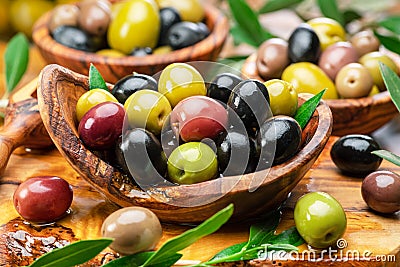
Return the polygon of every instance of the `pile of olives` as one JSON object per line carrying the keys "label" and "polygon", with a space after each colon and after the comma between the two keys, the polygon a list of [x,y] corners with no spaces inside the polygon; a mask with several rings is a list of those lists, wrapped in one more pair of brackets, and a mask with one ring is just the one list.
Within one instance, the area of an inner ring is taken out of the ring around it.
{"label": "pile of olives", "polygon": [[203,8],[198,0],[169,1],[165,0],[136,0],[120,1],[112,4],[107,0],[84,0],[76,5],[72,4],[66,4],[56,7],[53,12],[48,24],[49,30],[54,40],[61,44],[74,49],[115,57],[120,57],[128,55],[137,56],[144,56],[150,54],[163,54],[192,45],[206,38],[210,32],[206,24],[201,21],[205,18]]}
{"label": "pile of olives", "polygon": [[323,98],[327,99],[350,98],[358,98],[373,95],[386,90],[379,68],[379,62],[384,63],[395,72],[399,73],[398,67],[390,57],[379,51],[380,43],[371,30],[364,30],[348,37],[344,29],[337,21],[324,17],[319,17],[302,24],[293,31],[287,41],[280,38],[269,39],[260,46],[257,53],[256,63],[258,74],[265,80],[280,78],[294,85],[298,93],[305,92],[315,94],[324,88],[328,88]]}
{"label": "pile of olives", "polygon": [[79,136],[85,146],[135,180],[137,184],[145,183],[158,184],[168,182],[174,184],[192,184],[224,176],[240,175],[283,163],[298,152],[302,141],[302,129],[293,117],[296,112],[298,104],[298,96],[292,85],[284,81],[276,79],[263,83],[256,80],[244,80],[238,76],[229,72],[221,72],[217,75],[213,74],[210,82],[206,82],[202,75],[194,66],[186,63],[173,63],[166,67],[159,76],[158,80],[147,75],[134,73],[123,78],[116,83],[111,91],[100,89],[89,90],[78,99],[76,109]]}

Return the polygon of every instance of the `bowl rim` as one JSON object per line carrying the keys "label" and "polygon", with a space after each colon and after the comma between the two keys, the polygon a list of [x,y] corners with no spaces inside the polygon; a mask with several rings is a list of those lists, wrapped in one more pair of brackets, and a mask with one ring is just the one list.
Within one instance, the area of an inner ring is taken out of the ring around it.
{"label": "bowl rim", "polygon": [[[128,206],[137,205],[160,211],[171,209],[171,204],[153,199],[143,191],[135,191],[136,195],[129,197],[121,193],[119,188],[113,188],[112,184],[114,180],[122,178],[119,171],[85,148],[78,136],[75,118],[66,120],[64,116],[64,105],[59,98],[59,94],[69,94],[64,90],[59,91],[58,81],[71,82],[76,87],[83,87],[83,91],[88,89],[88,77],[58,65],[50,64],[41,71],[38,83],[38,96],[39,110],[45,127],[58,150],[76,171],[90,184],[113,202],[121,206]],[[305,136],[306,143],[298,153],[285,163],[273,166],[270,170],[263,170],[256,173],[263,174],[268,174],[258,188],[265,188],[275,183],[284,184],[285,188],[276,194],[283,194],[285,200],[288,194],[311,167],[323,149],[329,138],[332,130],[332,116],[329,106],[322,100],[312,118],[319,122],[312,130],[312,136]],[[221,189],[221,178],[190,185],[179,185],[165,191],[169,196],[197,194],[205,187],[214,184],[217,189]],[[249,174],[237,176],[239,180],[231,190],[222,196],[230,198],[236,194],[245,194],[250,191]],[[307,99],[313,95],[305,93],[302,98]],[[231,177],[223,177],[227,180]],[[80,156],[83,152],[85,157]],[[180,209],[175,207],[174,210]]]}
{"label": "bowl rim", "polygon": [[48,22],[54,9],[47,12],[38,19],[33,26],[32,39],[36,46],[47,53],[55,55],[61,58],[67,58],[72,61],[80,62],[84,67],[87,60],[94,64],[105,64],[123,66],[143,66],[165,64],[171,63],[177,56],[186,55],[189,62],[191,58],[197,58],[214,52],[213,47],[223,45],[229,33],[229,25],[228,20],[222,11],[209,4],[204,4],[205,17],[205,21],[208,27],[210,21],[214,21],[210,33],[206,38],[191,46],[172,51],[166,54],[153,54],[140,57],[136,56],[112,57],[89,52],[82,51],[65,46],[55,41],[50,34],[48,26]]}

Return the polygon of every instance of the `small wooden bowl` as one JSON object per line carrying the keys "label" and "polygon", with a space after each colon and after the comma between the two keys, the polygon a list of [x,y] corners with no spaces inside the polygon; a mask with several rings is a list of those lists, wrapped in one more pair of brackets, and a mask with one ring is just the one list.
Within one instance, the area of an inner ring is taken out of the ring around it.
{"label": "small wooden bowl", "polygon": [[114,83],[123,77],[134,72],[152,75],[160,71],[170,64],[176,62],[203,61],[215,61],[221,51],[229,32],[229,25],[228,20],[222,12],[216,8],[210,5],[205,5],[205,22],[210,30],[210,35],[203,40],[192,46],[169,52],[171,53],[160,55],[150,55],[142,57],[128,56],[119,58],[115,58],[77,50],[62,45],[56,42],[49,33],[48,24],[52,11],[45,14],[35,23],[32,35],[33,40],[45,60],[49,63],[55,63],[66,67],[76,72],[88,75],[88,70],[92,62],[106,81]]}
{"label": "small wooden bowl", "polygon": [[[252,174],[237,176],[226,177],[196,184],[175,186],[165,189],[161,187],[153,190],[162,192],[163,200],[153,198],[136,186],[125,176],[116,169],[85,148],[78,135],[75,108],[77,100],[88,88],[88,77],[76,73],[58,65],[52,64],[44,68],[39,76],[38,95],[39,109],[44,124],[58,150],[78,173],[95,188],[102,193],[110,200],[121,206],[141,206],[153,210],[162,221],[178,223],[191,223],[203,221],[230,203],[234,203],[235,207],[234,216],[238,220],[259,215],[266,211],[277,208],[287,199],[288,195],[313,164],[323,149],[331,133],[332,117],[328,106],[323,102],[319,105],[312,118],[303,132],[303,145],[300,151],[291,159],[283,164],[275,166],[270,169],[255,173],[258,177],[262,177],[262,181],[254,192],[250,186],[254,182]],[[212,198],[222,194],[222,196],[207,204],[196,206],[193,200],[197,197]],[[170,205],[170,199],[178,199],[182,205]],[[304,101],[306,97],[302,96],[300,100]]]}
{"label": "small wooden bowl", "polygon": [[[332,112],[333,118],[333,126],[332,135],[340,136],[350,134],[369,134],[382,126],[391,120],[398,112],[392,101],[388,91],[384,91],[371,97],[366,97],[355,99],[347,99],[325,100]],[[253,53],[246,60],[242,68],[242,73],[245,77],[265,81],[259,75],[257,70],[256,63],[257,54]]]}

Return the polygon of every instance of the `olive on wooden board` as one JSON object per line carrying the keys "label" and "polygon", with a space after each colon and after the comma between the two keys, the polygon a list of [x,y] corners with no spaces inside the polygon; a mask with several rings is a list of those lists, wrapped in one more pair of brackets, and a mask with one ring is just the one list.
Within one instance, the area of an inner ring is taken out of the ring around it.
{"label": "olive on wooden board", "polygon": [[112,93],[118,101],[122,104],[124,104],[128,97],[137,91],[141,90],[146,89],[157,91],[158,87],[157,81],[153,77],[143,74],[134,73],[126,76],[116,82],[112,90]]}
{"label": "olive on wooden board", "polygon": [[288,52],[289,58],[293,63],[300,62],[306,62],[317,63],[321,52],[320,42],[317,35],[313,29],[307,24],[302,24],[294,30],[290,36],[288,40]]}
{"label": "olive on wooden board", "polygon": [[285,40],[278,38],[272,38],[262,43],[258,50],[257,55],[256,62],[257,70],[260,76],[265,80],[273,78],[280,78],[284,69],[288,66],[290,62],[288,55],[288,44]]}
{"label": "olive on wooden board", "polygon": [[372,151],[379,150],[380,148],[379,144],[371,137],[367,135],[356,134],[352,134],[343,136],[336,141],[332,147],[330,153],[331,158],[335,165],[344,173],[356,176],[360,176],[368,174],[376,170],[380,165],[383,159],[371,153]]}

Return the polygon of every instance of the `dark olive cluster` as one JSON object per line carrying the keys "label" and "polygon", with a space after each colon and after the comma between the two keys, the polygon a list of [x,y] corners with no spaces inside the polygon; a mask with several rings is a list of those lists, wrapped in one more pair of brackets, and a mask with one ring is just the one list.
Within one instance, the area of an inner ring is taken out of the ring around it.
{"label": "dark olive cluster", "polygon": [[[238,175],[268,168],[274,165],[283,163],[297,153],[301,144],[302,129],[294,118],[284,115],[275,115],[271,112],[269,92],[264,84],[256,80],[243,80],[233,73],[219,73],[208,84],[194,67],[185,63],[174,63],[165,68],[158,79],[141,74],[133,74],[125,77],[117,82],[111,92],[101,89],[93,89],[82,95],[77,102],[76,112],[79,123],[78,132],[83,144],[107,161],[135,179],[137,183],[155,185],[169,181],[178,184],[190,184],[225,176]],[[188,83],[182,83],[187,78]]]}
{"label": "dark olive cluster", "polygon": [[[183,19],[179,11],[173,6],[160,7],[153,1],[137,0],[123,1],[112,4],[107,0],[85,0],[76,5],[70,4],[60,5],[54,9],[49,22],[49,29],[54,40],[61,44],[71,48],[88,52],[94,52],[104,55],[115,57],[119,57],[127,55],[144,56],[151,54],[163,54],[195,44],[208,36],[210,32],[206,24],[201,21],[187,21]],[[137,14],[138,10],[145,14]]]}
{"label": "dark olive cluster", "polygon": [[259,47],[256,60],[257,72],[264,80],[281,79],[293,84],[298,93],[310,93],[315,94],[325,88],[327,89],[323,98],[327,99],[348,98],[358,98],[376,94],[386,89],[379,70],[379,61],[385,64],[398,74],[399,71],[394,61],[387,55],[379,51],[380,42],[375,36],[372,30],[362,31],[350,36],[340,24],[334,20],[324,17],[318,17],[310,20],[294,29],[287,41],[280,38],[273,38],[266,41]]}

